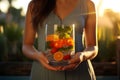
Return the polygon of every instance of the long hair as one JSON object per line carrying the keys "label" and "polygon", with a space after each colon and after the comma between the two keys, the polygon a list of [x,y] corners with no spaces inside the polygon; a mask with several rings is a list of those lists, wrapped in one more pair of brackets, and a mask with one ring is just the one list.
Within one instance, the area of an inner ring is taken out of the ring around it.
{"label": "long hair", "polygon": [[45,19],[55,7],[56,3],[56,0],[32,0],[31,3],[33,4],[31,9],[32,19],[32,23],[34,28],[36,29],[40,23],[40,25],[42,25]]}

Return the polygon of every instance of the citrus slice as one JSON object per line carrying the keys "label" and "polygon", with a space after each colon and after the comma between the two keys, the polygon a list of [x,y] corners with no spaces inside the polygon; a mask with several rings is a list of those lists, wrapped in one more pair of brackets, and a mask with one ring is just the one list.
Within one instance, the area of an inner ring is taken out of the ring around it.
{"label": "citrus slice", "polygon": [[52,35],[47,35],[46,40],[49,41],[55,41],[59,39],[58,35],[54,34],[50,34]]}
{"label": "citrus slice", "polygon": [[55,53],[54,52],[53,58],[54,56],[54,60],[59,61],[61,61],[63,58],[63,53],[59,51]]}

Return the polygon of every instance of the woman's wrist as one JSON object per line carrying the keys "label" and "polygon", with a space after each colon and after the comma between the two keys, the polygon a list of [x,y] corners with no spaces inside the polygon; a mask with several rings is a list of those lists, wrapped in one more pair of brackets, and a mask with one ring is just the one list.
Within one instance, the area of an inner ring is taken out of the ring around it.
{"label": "woman's wrist", "polygon": [[86,60],[85,53],[84,52],[80,52],[79,56],[80,62],[82,62]]}
{"label": "woman's wrist", "polygon": [[39,61],[41,56],[42,52],[37,52],[36,55],[36,60]]}

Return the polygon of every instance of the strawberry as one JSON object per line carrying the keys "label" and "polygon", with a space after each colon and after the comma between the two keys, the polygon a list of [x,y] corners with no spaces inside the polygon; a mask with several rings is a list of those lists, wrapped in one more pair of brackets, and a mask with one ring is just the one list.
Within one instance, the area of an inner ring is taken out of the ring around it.
{"label": "strawberry", "polygon": [[53,46],[54,48],[54,41],[51,41],[49,46],[52,48]]}
{"label": "strawberry", "polygon": [[64,55],[63,59],[66,60],[72,59],[71,58],[70,54],[66,54],[68,55]]}
{"label": "strawberry", "polygon": [[59,50],[56,48],[52,48],[50,52],[53,54]]}

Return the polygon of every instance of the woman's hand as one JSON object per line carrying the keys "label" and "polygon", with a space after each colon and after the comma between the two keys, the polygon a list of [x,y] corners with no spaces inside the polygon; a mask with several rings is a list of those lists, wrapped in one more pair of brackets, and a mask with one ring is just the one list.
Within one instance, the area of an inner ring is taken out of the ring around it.
{"label": "woman's hand", "polygon": [[61,67],[60,66],[54,67],[50,65],[49,66],[49,62],[47,58],[44,53],[40,53],[38,54],[39,58],[38,61],[46,68],[49,70],[60,71],[61,69]]}
{"label": "woman's hand", "polygon": [[69,65],[63,67],[62,70],[73,70],[77,68],[82,61],[80,58],[80,54],[81,54],[79,51],[78,54],[77,52],[71,60],[69,60]]}

